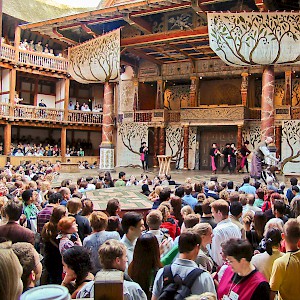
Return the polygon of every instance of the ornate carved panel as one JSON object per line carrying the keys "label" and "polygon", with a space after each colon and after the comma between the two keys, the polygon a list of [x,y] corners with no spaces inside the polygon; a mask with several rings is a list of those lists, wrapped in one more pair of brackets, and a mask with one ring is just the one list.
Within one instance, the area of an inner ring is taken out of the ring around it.
{"label": "ornate carved panel", "polygon": [[189,105],[190,98],[189,97],[189,93],[190,87],[187,85],[182,85],[180,86],[175,86],[167,88],[164,93],[164,107],[169,110],[178,110],[182,107],[188,107]]}
{"label": "ornate carved panel", "polygon": [[164,64],[162,67],[162,75],[165,76],[169,76],[167,75],[174,76],[183,75],[187,75],[191,73],[191,64],[188,62],[183,62],[185,63],[168,64]]}

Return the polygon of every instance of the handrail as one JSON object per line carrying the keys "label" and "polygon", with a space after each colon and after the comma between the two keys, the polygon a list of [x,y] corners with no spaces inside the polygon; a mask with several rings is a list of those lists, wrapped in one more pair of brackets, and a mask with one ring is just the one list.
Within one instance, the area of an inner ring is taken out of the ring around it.
{"label": "handrail", "polygon": [[[19,55],[17,63],[25,64],[36,67],[40,67],[48,69],[52,69],[57,71],[66,72],[68,68],[68,62],[67,58],[55,56],[47,53],[36,52],[27,50],[18,49]],[[0,58],[8,60],[15,61],[15,47],[7,44],[2,43],[0,50]]]}
{"label": "handrail", "polygon": [[0,116],[9,116],[9,112],[10,104],[6,103],[0,103]]}
{"label": "handrail", "polygon": [[42,67],[45,68],[52,69],[60,71],[67,71],[68,65],[68,61],[64,58],[45,53],[36,52],[25,50],[21,50],[20,48],[19,53],[19,62],[22,63],[29,65]]}
{"label": "handrail", "polygon": [[6,44],[2,43],[1,45],[0,54],[2,58],[13,61],[15,58],[15,48],[13,46]]}
{"label": "handrail", "polygon": [[68,113],[68,122],[80,123],[84,124],[88,123],[93,124],[102,124],[103,114],[102,112],[93,112],[85,111],[69,110]]}

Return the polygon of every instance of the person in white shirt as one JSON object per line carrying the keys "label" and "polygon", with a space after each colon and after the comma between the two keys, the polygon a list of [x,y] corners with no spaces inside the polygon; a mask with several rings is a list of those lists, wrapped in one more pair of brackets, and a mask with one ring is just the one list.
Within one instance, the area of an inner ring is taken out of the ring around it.
{"label": "person in white shirt", "polygon": [[224,200],[217,200],[211,203],[211,208],[212,214],[214,218],[218,225],[213,229],[213,237],[211,247],[211,255],[213,259],[218,266],[222,266],[224,262],[221,255],[221,244],[225,242],[231,238],[241,238],[241,232],[237,225],[233,224],[229,218],[229,207],[228,203]]}

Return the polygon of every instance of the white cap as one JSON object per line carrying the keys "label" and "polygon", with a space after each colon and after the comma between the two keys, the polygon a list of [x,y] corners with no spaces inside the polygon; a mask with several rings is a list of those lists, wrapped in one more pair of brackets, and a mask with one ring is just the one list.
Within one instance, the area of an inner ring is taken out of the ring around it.
{"label": "white cap", "polygon": [[67,288],[63,286],[52,284],[48,284],[50,285],[44,285],[30,289],[23,294],[21,295],[20,300],[34,300],[32,299],[39,300],[53,300],[51,299],[60,300],[70,300],[71,298]]}

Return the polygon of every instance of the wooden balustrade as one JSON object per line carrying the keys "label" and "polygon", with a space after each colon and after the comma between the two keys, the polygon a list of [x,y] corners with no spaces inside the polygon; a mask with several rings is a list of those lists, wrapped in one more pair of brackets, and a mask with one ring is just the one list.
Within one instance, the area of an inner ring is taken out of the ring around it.
{"label": "wooden balustrade", "polygon": [[167,115],[166,120],[169,122],[180,122],[180,111],[176,111],[168,110],[166,114]]}
{"label": "wooden balustrade", "polygon": [[26,105],[16,105],[14,108],[14,117],[16,118],[28,120],[39,120],[61,122],[63,121],[63,110],[48,108],[39,107]]}
{"label": "wooden balustrade", "polygon": [[9,116],[9,112],[10,104],[6,103],[0,103],[0,116]]}
{"label": "wooden balustrade", "polygon": [[[68,66],[68,60],[62,57],[54,56],[50,54],[30,51],[26,50],[19,49],[19,60],[15,63],[18,63],[46,69],[49,69],[62,72],[67,72]],[[15,61],[15,47],[5,44],[1,44],[0,55],[1,59],[12,61]]]}
{"label": "wooden balustrade", "polygon": [[91,124],[101,124],[102,122],[102,113],[98,112],[87,112],[83,111],[69,110],[68,113],[68,122],[76,123]]}
{"label": "wooden balustrade", "polygon": [[249,111],[249,119],[252,120],[261,120],[261,109],[259,108],[250,108]]}
{"label": "wooden balustrade", "polygon": [[150,122],[152,121],[153,113],[152,111],[135,111],[134,118],[134,122]]}
{"label": "wooden balustrade", "polygon": [[68,62],[65,58],[61,57],[54,56],[50,54],[44,53],[34,52],[26,50],[21,50],[20,48],[19,53],[19,62],[28,65],[41,67],[47,69],[52,69],[54,70],[66,72],[68,66]]}
{"label": "wooden balustrade", "polygon": [[1,46],[1,50],[0,48],[1,54],[1,58],[4,59],[12,61],[15,59],[15,48],[13,46],[6,44],[3,43]]}

